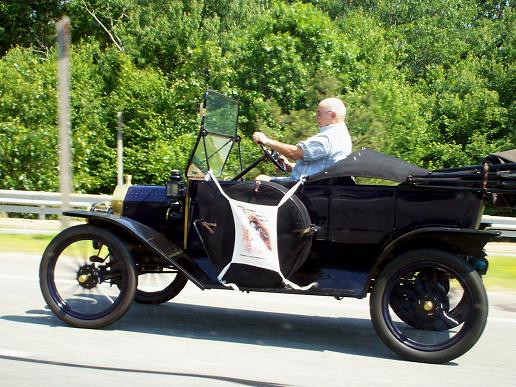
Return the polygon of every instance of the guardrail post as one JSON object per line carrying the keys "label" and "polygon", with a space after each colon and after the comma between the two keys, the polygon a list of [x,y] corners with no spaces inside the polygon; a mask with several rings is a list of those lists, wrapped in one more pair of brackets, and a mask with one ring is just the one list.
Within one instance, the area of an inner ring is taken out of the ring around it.
{"label": "guardrail post", "polygon": [[38,215],[38,219],[40,220],[44,220],[46,219],[45,214],[45,206],[43,205],[44,206],[40,206],[39,214]]}

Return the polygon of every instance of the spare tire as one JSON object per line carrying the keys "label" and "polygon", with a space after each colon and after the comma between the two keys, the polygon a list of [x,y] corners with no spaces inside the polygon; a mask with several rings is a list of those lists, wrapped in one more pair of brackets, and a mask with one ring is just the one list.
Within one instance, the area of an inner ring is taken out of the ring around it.
{"label": "spare tire", "polygon": [[[281,272],[287,279],[303,265],[311,249],[312,237],[310,230],[311,221],[306,207],[298,197],[293,195],[278,209],[277,226],[278,255]],[[221,195],[216,195],[215,201],[211,206],[208,217],[202,221],[215,225],[209,229],[205,227],[197,227],[199,235],[210,258],[220,272],[231,261],[235,242],[235,224],[231,208],[227,199]],[[288,189],[276,183],[248,181],[235,184],[225,189],[226,194],[231,198],[243,202],[262,205],[277,206],[286,193]],[[232,263],[223,278],[225,282],[234,283],[242,287],[264,288],[281,286],[282,282],[280,275],[273,271],[244,264]]]}

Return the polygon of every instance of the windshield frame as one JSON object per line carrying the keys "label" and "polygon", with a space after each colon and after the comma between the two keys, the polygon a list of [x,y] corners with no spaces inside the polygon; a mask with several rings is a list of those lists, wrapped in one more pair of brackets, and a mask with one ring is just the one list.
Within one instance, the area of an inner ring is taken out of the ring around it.
{"label": "windshield frame", "polygon": [[[185,171],[185,176],[190,179],[195,178],[203,178],[210,168],[216,177],[220,177],[222,174],[235,143],[238,143],[238,154],[240,162],[240,170],[242,170],[242,162],[240,148],[240,136],[237,135],[237,131],[239,110],[239,102],[227,96],[212,90],[207,90],[204,96],[200,111],[201,119],[201,127],[194,146],[191,152]],[[210,124],[210,118],[222,112],[223,115],[227,109],[230,118],[227,122],[223,122],[214,121]],[[216,164],[214,157],[218,155],[221,156]],[[229,124],[230,130],[226,130]]]}

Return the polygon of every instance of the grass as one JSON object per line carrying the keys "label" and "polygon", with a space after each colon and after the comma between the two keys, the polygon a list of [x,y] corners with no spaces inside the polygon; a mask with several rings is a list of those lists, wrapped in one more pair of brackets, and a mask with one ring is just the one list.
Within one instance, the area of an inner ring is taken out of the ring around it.
{"label": "grass", "polygon": [[492,256],[488,256],[489,266],[487,274],[484,278],[484,284],[488,290],[501,289],[507,289],[516,290],[516,257]]}
{"label": "grass", "polygon": [[42,254],[46,247],[54,236],[55,235],[33,234],[0,234],[0,252],[16,252],[31,253]]}
{"label": "grass", "polygon": [[[516,290],[516,257],[494,256],[488,256],[489,266],[487,275],[483,277],[485,285],[488,290],[495,289],[501,289]],[[41,254],[54,236],[52,235],[28,234],[0,234],[0,252],[19,252]]]}

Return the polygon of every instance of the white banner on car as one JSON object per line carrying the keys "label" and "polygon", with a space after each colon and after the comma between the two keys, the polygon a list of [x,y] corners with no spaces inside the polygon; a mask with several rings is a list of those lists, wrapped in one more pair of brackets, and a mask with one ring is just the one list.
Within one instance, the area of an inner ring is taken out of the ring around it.
{"label": "white banner on car", "polygon": [[278,254],[277,237],[277,220],[278,210],[295,192],[304,181],[303,177],[288,191],[276,206],[252,204],[232,199],[224,192],[216,178],[210,170],[206,176],[206,180],[212,179],[223,196],[228,200],[232,212],[235,225],[235,240],[232,258],[230,262],[224,267],[218,276],[218,280],[223,284],[238,290],[237,284],[231,283],[226,283],[223,278],[230,266],[235,263],[253,266],[274,271],[280,275],[285,285],[297,290],[305,290],[309,289],[315,285],[315,283],[302,287],[286,279],[281,271]]}

